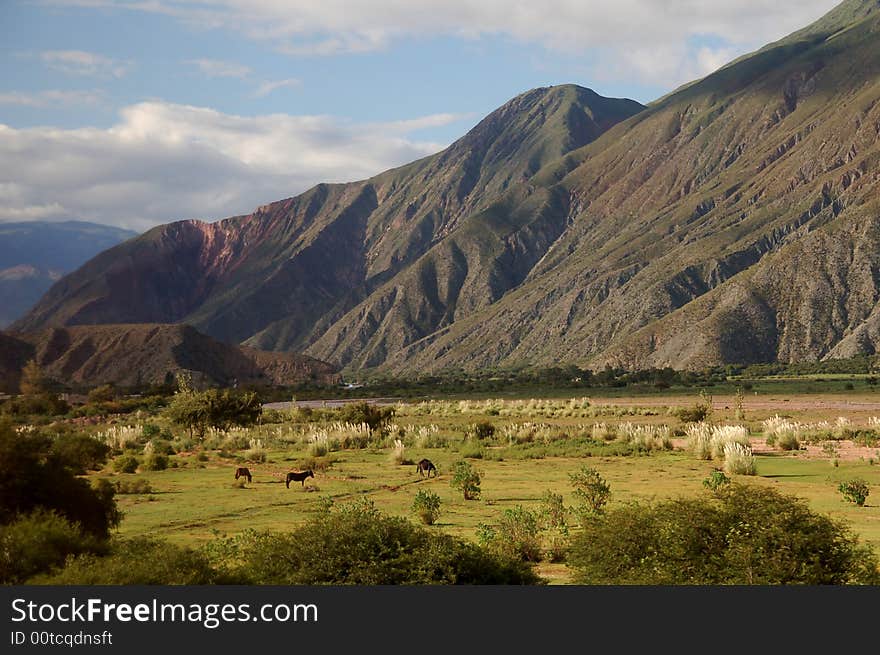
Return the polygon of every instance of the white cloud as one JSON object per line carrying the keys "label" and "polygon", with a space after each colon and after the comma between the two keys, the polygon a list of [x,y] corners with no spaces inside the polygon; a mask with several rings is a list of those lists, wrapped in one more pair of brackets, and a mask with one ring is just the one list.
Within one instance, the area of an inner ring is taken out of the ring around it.
{"label": "white cloud", "polygon": [[580,54],[595,50],[602,55],[595,68],[598,72],[611,65],[628,75],[660,85],[688,81],[682,76],[695,71],[706,71],[717,63],[705,50],[705,40],[712,41],[715,53],[738,55],[799,29],[837,5],[839,0],[728,0],[719,3],[702,0],[617,0],[605,3],[576,0],[409,0],[211,0],[55,0],[55,3],[122,8],[161,13],[202,28],[224,28],[270,44],[278,51],[293,55],[334,55],[384,49],[396,40],[409,37],[452,36],[471,39],[495,35],[541,45],[549,50]]}
{"label": "white cloud", "polygon": [[292,78],[274,81],[266,81],[260,84],[254,94],[257,97],[264,97],[276,90],[282,88],[298,88],[302,84],[301,80]]}
{"label": "white cloud", "polygon": [[189,60],[187,63],[197,67],[201,72],[208,77],[223,77],[246,78],[252,73],[252,69],[247,66],[231,62],[203,58],[201,59]]}
{"label": "white cloud", "polygon": [[23,106],[39,108],[53,106],[86,105],[92,105],[101,103],[104,95],[99,91],[84,91],[46,90],[36,93],[12,91],[8,92],[0,92],[0,106],[4,105]]}
{"label": "white cloud", "polygon": [[70,75],[109,77],[121,78],[127,73],[131,66],[131,62],[124,62],[109,58],[99,54],[76,50],[52,50],[39,53],[39,57],[47,67]]}
{"label": "white cloud", "polygon": [[158,223],[187,218],[214,219],[249,212],[261,204],[295,195],[319,182],[340,182],[361,179],[440,150],[445,144],[417,140],[409,134],[424,127],[448,124],[462,117],[449,113],[389,123],[356,123],[325,116],[294,116],[283,114],[249,117],[229,115],[211,109],[160,102],[146,102],[124,108],[117,123],[108,129],[90,128],[71,129],[41,128],[17,129],[0,124],[0,219],[78,219],[142,229]]}

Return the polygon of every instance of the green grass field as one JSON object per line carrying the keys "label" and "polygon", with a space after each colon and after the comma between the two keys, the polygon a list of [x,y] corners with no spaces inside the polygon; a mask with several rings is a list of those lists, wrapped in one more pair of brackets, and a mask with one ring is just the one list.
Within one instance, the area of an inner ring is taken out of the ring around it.
{"label": "green grass field", "polygon": [[[286,471],[297,469],[308,455],[305,443],[267,446],[265,462],[243,462],[242,453],[228,448],[202,451],[201,462],[193,452],[172,456],[173,469],[133,474],[112,474],[109,469],[93,475],[114,479],[147,479],[154,490],[151,494],[117,496],[125,515],[118,532],[123,536],[155,535],[179,544],[198,545],[218,535],[231,535],[246,529],[284,530],[296,526],[321,509],[327,498],[339,504],[367,497],[384,513],[417,519],[410,506],[419,489],[429,489],[441,497],[441,516],[432,528],[475,541],[479,524],[495,522],[504,510],[518,505],[537,510],[547,489],[563,495],[566,505],[574,504],[569,476],[586,464],[598,470],[611,486],[609,508],[617,504],[707,493],[701,483],[719,462],[698,459],[682,447],[648,454],[604,455],[602,448],[525,443],[513,446],[492,441],[482,449],[483,459],[468,459],[482,475],[480,499],[467,501],[450,484],[452,464],[460,458],[465,429],[476,421],[489,421],[498,427],[531,421],[561,429],[598,422],[667,425],[674,430],[682,425],[661,406],[628,409],[629,414],[615,415],[612,408],[597,409],[596,400],[590,411],[599,415],[591,417],[537,403],[532,407],[504,405],[499,413],[476,406],[465,412],[400,415],[395,421],[414,427],[434,424],[450,443],[442,448],[405,447],[405,457],[413,463],[426,456],[437,465],[440,477],[421,480],[414,464],[398,465],[391,460],[392,448],[341,449],[330,453],[331,464],[304,483],[283,484]],[[842,459],[833,467],[830,457],[807,457],[805,452],[757,454],[757,476],[735,476],[746,484],[765,485],[806,500],[814,510],[846,521],[860,538],[880,553],[880,491],[875,491],[862,508],[846,501],[836,488],[841,480],[860,477],[876,489],[880,484],[880,461],[875,465],[870,457]],[[796,397],[796,410],[787,413],[797,420],[833,420],[848,413],[854,423],[863,423],[871,412],[858,404],[848,411],[822,409],[814,396]],[[564,563],[540,563],[537,570],[556,584],[571,581]],[[748,409],[745,422],[758,437],[761,419],[780,413],[771,408]],[[717,423],[733,422],[732,409],[716,399],[717,411],[710,417]],[[235,468],[248,465],[254,480],[240,488],[234,479]],[[668,406],[680,405],[687,397],[668,397]],[[253,433],[261,435],[274,426],[264,426]],[[823,403],[835,397],[821,396]]]}

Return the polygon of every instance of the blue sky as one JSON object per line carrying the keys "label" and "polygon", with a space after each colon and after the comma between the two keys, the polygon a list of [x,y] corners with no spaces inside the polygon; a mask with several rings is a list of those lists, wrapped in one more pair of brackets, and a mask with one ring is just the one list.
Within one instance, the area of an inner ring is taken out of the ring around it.
{"label": "blue sky", "polygon": [[511,97],[534,87],[565,83],[579,83],[607,96],[629,97],[646,103],[736,57],[811,22],[837,4],[832,0],[733,0],[726,2],[627,0],[608,2],[489,0],[373,0],[1,0],[0,5],[0,220],[88,220],[140,229],[184,217],[211,220],[253,210],[257,205],[297,194],[317,182],[358,180],[443,148]]}

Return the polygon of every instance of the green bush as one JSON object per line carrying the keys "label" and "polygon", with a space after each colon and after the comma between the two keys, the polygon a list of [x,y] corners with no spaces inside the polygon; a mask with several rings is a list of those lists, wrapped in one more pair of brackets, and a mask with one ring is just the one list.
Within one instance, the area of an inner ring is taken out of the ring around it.
{"label": "green bush", "polygon": [[843,495],[846,500],[859,506],[864,506],[866,500],[870,492],[869,486],[865,480],[861,479],[852,479],[840,483],[838,489]]}
{"label": "green bush", "polygon": [[92,487],[86,480],[76,477],[73,470],[80,462],[66,460],[64,455],[53,450],[53,441],[45,436],[30,434],[16,434],[9,425],[0,423],[0,525],[17,520],[19,514],[28,514],[39,508],[55,511],[72,523],[78,523],[85,532],[98,537],[106,537],[112,527],[117,526],[121,517],[114,499],[115,490],[112,485],[99,483]]}
{"label": "green bush", "polygon": [[370,427],[371,431],[378,431],[391,421],[395,413],[394,407],[383,407],[366,402],[348,403],[339,409],[337,414],[340,421],[357,424],[365,423]]}
{"label": "green bush", "polygon": [[555,493],[550,490],[546,490],[541,501],[541,512],[545,525],[550,528],[560,530],[563,534],[567,534],[567,523],[566,518],[567,512],[562,494]]}
{"label": "green bush", "polygon": [[105,551],[104,542],[85,532],[77,525],[70,522],[55,512],[43,509],[38,509],[30,514],[17,517],[13,522],[0,526],[0,584],[21,584],[33,576],[42,573],[48,573],[62,566],[68,556],[91,552],[96,553]]}
{"label": "green bush", "polygon": [[135,473],[140,463],[139,459],[136,456],[128,454],[117,457],[113,460],[113,470],[120,473]]}
{"label": "green bush", "polygon": [[703,485],[714,492],[717,491],[725,485],[730,483],[731,479],[721,470],[714,470],[707,478],[703,480]]}
{"label": "green bush", "polygon": [[479,542],[488,549],[509,558],[517,558],[527,561],[536,562],[542,560],[542,551],[541,528],[538,513],[518,506],[504,510],[498,523],[493,525],[485,524],[479,524],[477,533]]}
{"label": "green bush", "polygon": [[212,566],[204,553],[188,548],[180,547],[158,540],[142,537],[113,543],[109,554],[105,556],[89,554],[81,555],[73,559],[61,570],[54,574],[41,576],[30,581],[35,584],[64,585],[196,585],[241,583],[239,579],[219,574]]}
{"label": "green bush", "polygon": [[154,491],[149,480],[142,478],[137,478],[135,479],[115,480],[116,493],[121,495],[128,494],[150,494]]}
{"label": "green bush", "polygon": [[461,491],[465,500],[478,499],[481,492],[480,488],[481,480],[480,474],[465,460],[460,460],[453,465],[453,475],[450,484],[452,487]]}
{"label": "green bush", "polygon": [[433,525],[440,514],[440,508],[441,500],[439,496],[432,492],[422,489],[417,492],[412,505],[412,511],[418,515],[423,523],[427,525]]}
{"label": "green bush", "polygon": [[77,433],[73,434],[65,434],[57,436],[52,445],[52,452],[65,462],[75,473],[81,475],[90,470],[99,470],[106,462],[111,449],[109,446],[86,434]]}
{"label": "green bush", "polygon": [[878,584],[878,558],[869,546],[861,545],[845,524],[811,511],[805,501],[762,487],[732,483],[706,498],[666,500],[653,505],[629,504],[609,512],[584,525],[584,530],[572,539],[568,563],[576,572],[576,582],[586,584],[711,585],[808,584]]}
{"label": "green bush", "polygon": [[483,421],[484,422],[479,422],[473,425],[472,430],[476,438],[481,440],[490,438],[495,434],[496,428],[491,422]]}
{"label": "green bush", "polygon": [[167,469],[170,461],[168,455],[153,452],[145,457],[142,464],[142,469],[145,471],[161,471]]}
{"label": "green bush", "polygon": [[684,423],[698,423],[706,420],[711,415],[712,409],[712,397],[701,391],[700,394],[700,400],[695,403],[691,408],[682,408],[675,412],[676,417]]}
{"label": "green bush", "polygon": [[383,516],[368,502],[348,505],[335,509],[331,506],[306,524],[288,534],[250,531],[209,544],[207,551],[218,569],[235,578],[245,579],[250,584],[287,585],[362,585],[489,584],[539,584],[543,582],[526,563],[488,552],[477,545],[451,536],[422,528],[400,517]]}

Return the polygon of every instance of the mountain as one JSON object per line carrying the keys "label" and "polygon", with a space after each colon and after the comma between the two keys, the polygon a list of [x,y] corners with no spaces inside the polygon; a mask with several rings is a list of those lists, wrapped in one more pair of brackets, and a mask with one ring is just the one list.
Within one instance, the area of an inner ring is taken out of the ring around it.
{"label": "mountain", "polygon": [[297,350],[351,369],[378,367],[390,372],[561,364],[696,367],[728,363],[811,360],[877,351],[880,342],[880,1],[848,0],[810,26],[675,91],[646,107],[572,86],[537,89],[513,99],[445,151],[362,182],[319,186],[299,196],[217,223],[178,222],[106,251],[57,283],[15,328],[29,331],[53,325],[131,321],[186,322],[220,339],[272,350]]}
{"label": "mountain", "polygon": [[65,274],[74,270],[100,252],[137,234],[132,231],[85,222],[70,221],[66,222],[0,222],[0,328],[4,327],[25,314],[55,282]]}
{"label": "mountain", "polygon": [[[273,350],[302,350],[318,339],[329,326],[391,279],[426,258],[438,285],[450,274],[452,289],[433,291],[458,306],[432,312],[407,332],[422,337],[451,320],[490,303],[521,281],[540,254],[566,227],[550,206],[535,215],[496,218],[493,225],[473,218],[512,188],[530,189],[529,179],[546,164],[594,140],[612,125],[644,109],[637,102],[604,98],[576,85],[536,89],[516,98],[484,119],[467,135],[442,152],[359,183],[318,186],[297,197],[265,205],[252,214],[210,223],[183,221],[159,227],[103,253],[54,285],[36,307],[13,328],[28,332],[52,326],[122,322],[184,322],[218,338]],[[540,208],[543,192],[537,193],[534,204]],[[452,266],[445,260],[451,249]]]}
{"label": "mountain", "polygon": [[144,384],[161,384],[182,371],[188,371],[197,385],[265,384],[292,385],[303,382],[332,383],[339,379],[333,366],[305,356],[288,353],[270,353],[223,343],[200,333],[190,326],[155,324],[122,324],[53,328],[37,333],[12,336],[0,333],[0,371],[4,372],[3,378],[17,376],[26,361],[33,357],[48,377],[69,385],[93,386],[110,383],[124,388]]}

